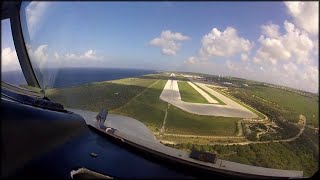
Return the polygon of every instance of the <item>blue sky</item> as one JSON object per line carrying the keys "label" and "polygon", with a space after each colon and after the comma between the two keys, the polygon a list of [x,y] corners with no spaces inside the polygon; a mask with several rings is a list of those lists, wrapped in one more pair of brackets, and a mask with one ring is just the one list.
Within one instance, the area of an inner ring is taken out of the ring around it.
{"label": "blue sky", "polygon": [[[199,72],[236,76],[290,86],[296,88],[300,86],[300,82],[313,83],[305,90],[318,91],[318,85],[316,77],[318,66],[317,60],[318,54],[315,49],[318,45],[318,35],[315,22],[318,21],[318,3],[309,5],[305,3],[295,4],[279,2],[133,2],[32,2],[31,4],[24,6],[27,20],[24,26],[24,33],[29,49],[29,53],[35,64],[41,68],[51,66],[63,67],[67,66],[122,67],[144,68],[162,70],[175,70]],[[13,49],[7,29],[3,29],[2,44]],[[288,71],[295,71],[291,73],[288,77]],[[295,44],[291,46],[287,48],[288,44]],[[278,82],[271,79],[280,79]],[[8,24],[3,22],[4,27]]]}
{"label": "blue sky", "polygon": [[164,30],[171,30],[175,32],[179,32],[192,38],[184,44],[176,58],[182,60],[195,53],[201,44],[200,41],[203,35],[207,33],[214,27],[221,29],[231,26],[237,29],[240,35],[252,40],[258,39],[260,32],[260,25],[267,22],[281,23],[286,17],[284,4],[280,2],[270,3],[244,3],[240,2],[226,3],[215,3],[211,2],[201,3],[186,2],[180,3],[168,2],[170,3],[148,3],[144,2],[128,3],[124,2],[112,3],[99,2],[95,3],[55,3],[48,8],[47,16],[41,25],[41,31],[36,32],[39,38],[34,38],[33,45],[48,44],[53,50],[60,51],[72,50],[76,52],[80,52],[92,48],[107,55],[119,57],[119,54],[129,58],[133,56],[151,58],[155,58],[164,60],[169,57],[160,55],[156,49],[149,46],[148,42],[159,35]]}

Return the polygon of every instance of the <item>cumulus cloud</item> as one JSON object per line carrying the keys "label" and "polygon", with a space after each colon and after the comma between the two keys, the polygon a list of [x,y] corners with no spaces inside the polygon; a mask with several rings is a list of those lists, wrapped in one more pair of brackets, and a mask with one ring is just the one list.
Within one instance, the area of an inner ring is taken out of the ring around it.
{"label": "cumulus cloud", "polygon": [[67,53],[63,55],[58,55],[60,54],[56,53],[55,54],[56,57],[68,60],[99,60],[103,58],[102,56],[98,56],[95,50],[90,49],[90,50],[87,51],[83,53],[78,54],[72,53]]}
{"label": "cumulus cloud", "polygon": [[28,29],[31,37],[32,39],[35,33],[36,35],[36,31],[40,28],[41,23],[43,22],[45,17],[44,14],[45,13],[52,2],[47,2],[43,1],[43,2],[32,1],[25,9],[27,22]]}
{"label": "cumulus cloud", "polygon": [[[309,4],[297,2],[298,3],[285,2],[293,18],[291,22],[285,20],[283,24],[279,25],[272,23],[261,25],[261,34],[258,40],[258,46],[255,52],[251,53],[251,49],[253,49],[254,43],[238,36],[235,29],[231,28],[221,31],[215,28],[209,33],[202,38],[202,46],[197,55],[189,57],[184,63],[185,67],[197,69],[202,72],[215,73],[215,74],[228,72],[224,75],[228,75],[286,86],[312,92],[318,92],[319,88],[319,73],[318,60],[319,56],[318,49],[319,45],[318,36],[318,4],[313,8]],[[213,56],[217,56],[226,61],[215,61],[214,65],[203,64],[208,58]],[[232,57],[227,59],[225,57]]]}
{"label": "cumulus cloud", "polygon": [[290,62],[286,64],[283,64],[283,68],[287,73],[292,74],[298,70],[298,69],[297,65],[291,62]]}
{"label": "cumulus cloud", "polygon": [[314,66],[305,66],[303,72],[303,80],[307,80],[307,82],[311,82],[311,83],[316,85],[314,89],[317,90],[317,89],[319,85],[318,83],[319,79],[319,71],[318,67]]}
{"label": "cumulus cloud", "polygon": [[162,54],[170,56],[174,56],[180,48],[181,44],[177,42],[180,41],[185,41],[190,39],[189,37],[182,34],[178,32],[171,32],[170,30],[166,30],[161,32],[160,37],[155,38],[150,41],[149,44],[153,46],[160,47],[161,49]]}
{"label": "cumulus cloud", "polygon": [[318,92],[318,85],[319,87],[318,80],[318,76],[319,70],[318,72],[318,67],[310,65],[305,65],[301,67],[300,67],[296,64],[292,62],[288,62],[290,63],[284,64],[280,67],[276,69],[271,73],[275,74],[273,76],[278,80],[274,82],[278,84],[279,84],[279,82],[283,85],[295,88],[309,91],[314,92]]}
{"label": "cumulus cloud", "polygon": [[293,2],[284,2],[288,10],[288,12],[292,17],[295,24],[310,33],[316,35],[318,34],[319,20],[319,2],[300,2],[297,1]]}
{"label": "cumulus cloud", "polygon": [[[282,85],[313,92],[318,92],[318,66],[314,59],[318,59],[318,55],[315,49],[318,45],[318,40],[313,40],[310,34],[311,32],[300,26],[298,26],[286,20],[281,28],[279,25],[273,24],[262,25],[261,30],[262,34],[258,40],[259,43],[259,47],[251,61],[259,67],[261,67],[256,69],[259,69],[263,68],[265,70],[258,73],[257,80],[262,80],[271,83]],[[284,29],[284,33],[280,33],[280,28]]]}
{"label": "cumulus cloud", "polygon": [[17,55],[15,50],[8,47],[3,49],[2,48],[1,55],[1,69],[3,72],[7,71],[18,70],[20,67],[19,61],[18,60]]}
{"label": "cumulus cloud", "polygon": [[49,55],[47,49],[48,49],[48,45],[46,44],[42,44],[44,45],[39,45],[37,48],[33,49],[34,48],[30,45],[27,45],[27,48],[29,56],[33,64],[34,64],[38,67],[41,68],[47,65],[48,63],[48,59]]}
{"label": "cumulus cloud", "polygon": [[103,56],[101,56],[97,55],[96,50],[91,49],[81,53],[76,53],[72,52],[66,53],[65,54],[56,52],[52,53],[49,53],[48,48],[49,48],[47,44],[42,44],[44,45],[40,45],[34,49],[33,49],[31,45],[27,45],[28,54],[31,59],[33,64],[37,67],[41,69],[47,67],[60,67],[61,65],[65,66],[69,66],[94,65],[92,66],[97,65],[98,61],[103,59]]}
{"label": "cumulus cloud", "polygon": [[249,61],[249,57],[248,54],[242,53],[241,56],[241,60],[244,61]]}
{"label": "cumulus cloud", "polygon": [[35,58],[39,60],[40,61],[46,61],[48,60],[48,56],[47,51],[48,45],[44,44],[44,45],[37,46],[39,47],[34,51],[34,54]]}
{"label": "cumulus cloud", "polygon": [[194,56],[190,57],[185,61],[184,62],[184,63],[189,64],[195,64],[199,61],[195,58],[197,57],[192,57]]}
{"label": "cumulus cloud", "polygon": [[56,59],[60,59],[60,55],[56,52],[55,51],[54,56]]}
{"label": "cumulus cloud", "polygon": [[231,27],[227,27],[223,32],[219,31],[217,28],[213,28],[211,32],[205,35],[202,39],[202,46],[200,50],[200,56],[205,57],[215,56],[228,57],[241,53],[245,53],[249,52],[254,45],[253,42],[251,42],[247,39],[238,36],[237,30]]}
{"label": "cumulus cloud", "polygon": [[279,25],[274,24],[270,24],[268,25],[262,25],[261,27],[263,34],[264,34],[269,37],[272,38],[277,38],[279,35]]}
{"label": "cumulus cloud", "polygon": [[314,47],[313,42],[309,37],[308,33],[295,27],[295,25],[285,20],[284,25],[285,33],[281,34],[279,31],[279,26],[273,24],[265,25],[261,26],[262,30],[262,34],[259,39],[260,46],[256,53],[256,55],[253,59],[253,62],[258,63],[270,62],[272,65],[276,65],[278,61],[294,61],[299,64],[306,64],[310,63],[310,55]]}

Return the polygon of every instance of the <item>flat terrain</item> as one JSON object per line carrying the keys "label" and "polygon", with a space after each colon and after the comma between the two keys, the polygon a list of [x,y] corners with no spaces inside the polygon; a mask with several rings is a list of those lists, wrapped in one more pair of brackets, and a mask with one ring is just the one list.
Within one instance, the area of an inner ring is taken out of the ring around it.
{"label": "flat terrain", "polygon": [[217,103],[221,105],[227,105],[225,103],[216,97],[212,94],[207,91],[199,86],[195,84],[195,85],[201,89],[209,95],[212,99],[216,100]]}
{"label": "flat terrain", "polygon": [[135,98],[130,101],[122,107],[114,110],[113,109],[112,113],[119,114],[131,117],[136,119],[142,122],[149,127],[152,131],[156,131],[160,129],[161,128],[163,119],[165,114],[165,110],[168,104],[164,102],[159,99],[159,95],[161,92],[164,86],[166,81],[164,80],[158,80],[147,89]]}
{"label": "flat terrain", "polygon": [[[173,106],[169,106],[167,113],[165,132],[168,133],[184,134],[207,135],[220,135],[224,136],[233,135],[236,133],[236,122],[240,120],[239,118],[227,118],[223,117],[203,116],[188,113]],[[168,103],[161,100],[159,97],[167,81],[165,80],[158,80],[147,89],[122,107],[111,111],[112,113],[119,114],[131,117],[136,119],[142,122],[148,126],[151,130],[155,132],[159,132],[163,122],[165,116],[165,112],[168,106]]]}
{"label": "flat terrain", "polygon": [[197,103],[208,103],[208,101],[198,92],[187,82],[185,81],[178,81],[178,85],[181,97],[181,100],[186,102]]}
{"label": "flat terrain", "polygon": [[213,135],[230,136],[235,135],[236,131],[236,122],[240,120],[240,118],[225,117],[203,116],[188,113],[174,106],[170,106],[168,112],[167,120],[166,125],[166,129],[168,133],[183,134],[206,135]]}
{"label": "flat terrain", "polygon": [[111,81],[107,81],[94,83],[72,87],[51,89],[46,90],[46,95],[51,99],[64,105],[65,107],[79,109],[95,111],[100,112],[101,108],[114,109],[122,106],[135,96],[157,80],[157,79],[150,78],[142,76],[137,78],[129,78]]}
{"label": "flat terrain", "polygon": [[176,80],[168,80],[159,98],[187,112],[198,115],[217,116],[229,117],[252,118],[258,117],[258,116],[246,108],[227,97],[211,89],[204,84],[200,83],[195,83],[199,86],[215,96],[227,104],[226,105],[214,104],[192,103],[185,102],[181,100],[181,98],[178,85]]}
{"label": "flat terrain", "polygon": [[198,87],[198,86],[193,83],[189,81],[188,80],[188,84],[191,86],[200,94],[210,103],[212,103],[217,104],[218,102],[218,101],[214,99],[216,98],[213,98],[206,92],[202,89]]}

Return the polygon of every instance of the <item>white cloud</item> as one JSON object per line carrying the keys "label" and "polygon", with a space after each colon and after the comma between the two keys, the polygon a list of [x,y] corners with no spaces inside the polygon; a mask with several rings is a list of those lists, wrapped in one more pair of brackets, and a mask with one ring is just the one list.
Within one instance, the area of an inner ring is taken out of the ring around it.
{"label": "white cloud", "polygon": [[48,45],[44,44],[44,45],[37,46],[39,47],[34,51],[34,54],[35,58],[39,60],[40,61],[47,61],[48,59],[48,55],[46,51],[47,51]]}
{"label": "white cloud", "polygon": [[189,57],[185,62],[184,60],[184,63],[189,64],[195,64],[196,62],[196,58],[192,56],[193,57]]}
{"label": "white cloud", "polygon": [[276,64],[276,60],[288,60],[291,56],[290,52],[287,51],[280,40],[278,39],[265,38],[263,35],[259,37],[260,47],[257,52],[257,59],[267,60],[273,64],[274,65]]}
{"label": "white cloud", "polygon": [[161,32],[160,37],[153,39],[149,42],[149,44],[157,47],[160,47],[161,49],[162,54],[170,56],[174,56],[180,48],[181,44],[176,41],[185,41],[190,39],[189,37],[182,34],[178,32],[171,32],[170,30],[166,30]]}
{"label": "white cloud", "polygon": [[[318,92],[319,88],[319,65],[318,61],[319,55],[318,51],[319,43],[317,33],[315,35],[315,30],[311,28],[311,23],[313,28],[318,26],[318,22],[309,23],[316,18],[309,19],[308,13],[314,14],[315,12],[300,12],[301,9],[308,9],[311,11],[314,9],[302,3],[302,5],[298,3],[296,10],[292,7],[290,7],[295,15],[299,14],[305,18],[296,17],[292,23],[286,20],[283,25],[271,24],[261,25],[261,35],[258,40],[258,46],[252,57],[250,56],[254,43],[250,41],[237,36],[236,31],[228,28],[222,32],[215,28],[209,33],[202,38],[202,45],[198,55],[190,57],[184,62],[184,69],[195,69],[199,72],[230,75],[233,76],[281,85],[312,92]],[[208,58],[213,56],[220,56],[219,60],[223,59],[226,61],[216,61],[204,64]],[[224,58],[239,54],[232,60]],[[309,22],[299,22],[303,19]]]}
{"label": "white cloud", "polygon": [[319,18],[319,2],[300,2],[294,1],[296,2],[284,2],[288,10],[288,12],[293,18],[294,23],[298,26],[302,28],[312,34],[316,35],[318,34]]}
{"label": "white cloud", "polygon": [[299,64],[306,64],[310,63],[310,55],[312,51],[314,46],[312,41],[306,32],[302,31],[295,27],[291,22],[285,21],[284,24],[285,34],[280,34],[278,30],[279,26],[273,24],[267,25],[262,25],[262,31],[263,35],[260,36],[259,40],[260,46],[256,53],[255,57],[253,58],[253,62],[260,63],[271,62],[272,65],[276,65],[278,61],[294,61]]}
{"label": "white cloud", "polygon": [[312,84],[317,84],[319,86],[318,82],[319,76],[319,71],[318,67],[312,66],[305,66],[304,68],[303,79],[311,81]]}
{"label": "white cloud", "polygon": [[63,56],[64,58],[65,59],[70,60],[74,59],[78,59],[81,57],[78,57],[74,54],[72,53],[68,53]]}
{"label": "white cloud", "polygon": [[261,65],[259,69],[262,71],[265,71],[263,67]]}
{"label": "white cloud", "polygon": [[1,69],[3,72],[7,71],[18,70],[20,67],[19,61],[18,60],[17,55],[15,50],[8,47],[3,49],[2,48],[1,55]]}
{"label": "white cloud", "polygon": [[262,25],[261,27],[263,34],[264,34],[269,37],[272,38],[277,38],[279,35],[279,25],[274,24],[270,24],[268,25]]}
{"label": "white cloud", "polygon": [[54,55],[57,57],[61,57],[62,59],[71,60],[100,60],[104,57],[100,56],[97,56],[97,55],[96,51],[91,49],[92,50],[89,50],[83,53],[77,54],[79,55],[72,53],[66,53],[66,54],[61,56],[57,53]]}
{"label": "white cloud", "polygon": [[297,71],[298,68],[297,65],[291,62],[287,63],[289,64],[283,64],[283,68],[286,72],[291,74]]}
{"label": "white cloud", "polygon": [[305,65],[301,67],[297,66],[297,64],[290,62],[291,63],[285,64],[281,67],[283,68],[279,68],[276,73],[278,81],[280,80],[281,81],[283,85],[287,85],[287,86],[305,90],[313,92],[317,92],[318,90],[319,83],[318,82],[318,76],[319,70],[318,72],[318,67],[309,65]]}
{"label": "white cloud", "polygon": [[220,32],[217,28],[213,28],[211,32],[205,35],[202,39],[202,46],[200,50],[200,56],[205,57],[216,56],[227,57],[232,56],[236,54],[243,53],[248,53],[254,45],[253,42],[251,42],[247,39],[238,36],[236,29],[235,29],[231,27],[227,27],[223,32]]}
{"label": "white cloud", "polygon": [[249,61],[249,57],[248,54],[242,53],[241,56],[241,60],[244,61]]}
{"label": "white cloud", "polygon": [[284,33],[280,33],[280,26],[273,24],[263,25],[261,26],[262,34],[259,39],[259,47],[251,61],[259,65],[260,69],[263,68],[264,70],[257,73],[256,80],[261,80],[272,83],[309,91],[314,92],[318,92],[318,66],[316,62],[318,58],[318,53],[314,50],[318,45],[318,41],[311,38],[309,33],[305,30],[297,27],[291,22],[285,21],[283,25]]}
{"label": "white cloud", "polygon": [[46,44],[42,44],[44,45],[40,45],[34,50],[32,46],[31,45],[27,45],[27,47],[28,53],[32,63],[38,67],[39,68],[43,68],[43,67],[48,65],[48,58],[49,56],[47,51],[48,45]]}
{"label": "white cloud", "polygon": [[60,59],[60,55],[56,52],[55,51],[54,55],[56,59]]}
{"label": "white cloud", "polygon": [[32,61],[32,63],[41,69],[50,67],[71,66],[76,66],[91,65],[96,66],[99,61],[103,59],[103,56],[98,56],[96,52],[96,50],[91,49],[86,51],[82,53],[75,53],[71,52],[63,54],[61,53],[55,52],[51,55],[48,51],[48,45],[46,44],[42,44],[44,45],[39,45],[35,50],[30,46],[32,45],[27,45],[28,53]]}
{"label": "white cloud", "polygon": [[42,23],[46,17],[44,15],[48,8],[51,3],[52,5],[52,2],[47,2],[43,1],[43,2],[32,1],[26,8],[26,15],[28,30],[30,34],[31,39],[33,39],[33,37],[39,29]]}

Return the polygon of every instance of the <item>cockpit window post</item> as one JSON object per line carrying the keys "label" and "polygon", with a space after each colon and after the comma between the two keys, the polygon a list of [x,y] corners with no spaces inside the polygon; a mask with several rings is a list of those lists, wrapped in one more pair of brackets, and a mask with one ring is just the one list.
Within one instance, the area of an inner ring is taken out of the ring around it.
{"label": "cockpit window post", "polygon": [[35,75],[35,73],[29,58],[29,56],[27,52],[26,45],[23,37],[21,25],[21,21],[19,13],[20,12],[21,2],[15,6],[11,10],[10,16],[11,26],[13,37],[15,47],[19,61],[20,64],[24,75],[28,85],[34,87],[41,88],[39,83]]}

